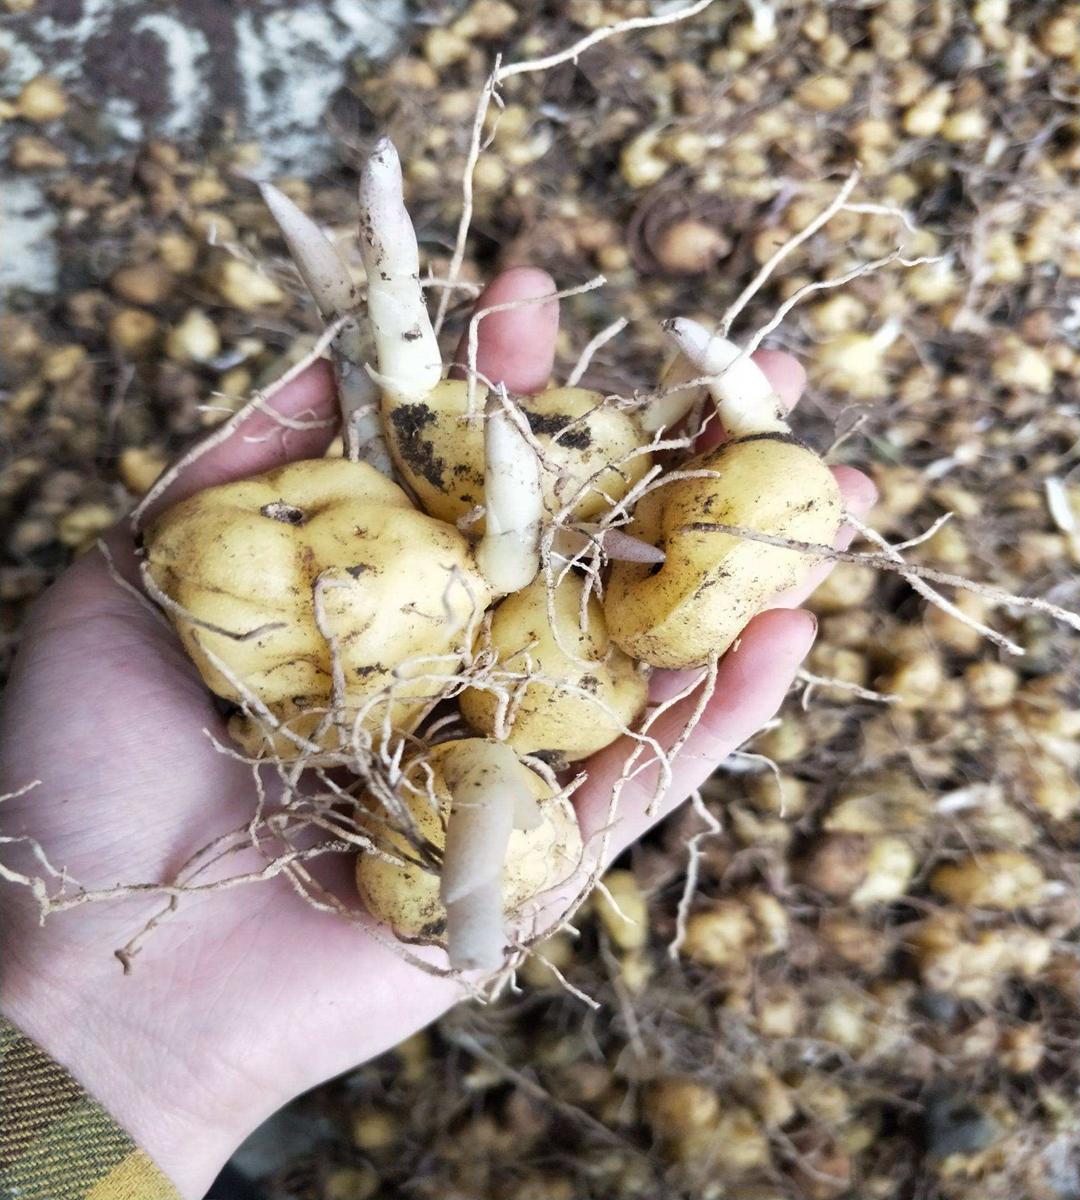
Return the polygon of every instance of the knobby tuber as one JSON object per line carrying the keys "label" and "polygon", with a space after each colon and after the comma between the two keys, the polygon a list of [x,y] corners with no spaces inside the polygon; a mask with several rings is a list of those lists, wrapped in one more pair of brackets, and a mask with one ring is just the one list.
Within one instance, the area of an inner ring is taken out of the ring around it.
{"label": "knobby tuber", "polygon": [[[335,703],[333,722],[318,735],[324,745],[358,716],[373,726],[389,715],[393,727],[405,727],[432,697],[431,662],[442,657],[454,672],[465,657],[466,628],[486,605],[491,592],[470,554],[469,542],[453,527],[416,511],[401,488],[366,463],[329,458],[294,463],[258,477],[204,490],[168,510],[146,533],[148,576],[177,608],[170,610],[186,649],[214,693],[242,707],[229,726],[233,737],[254,757],[268,750],[285,759],[299,754]],[[279,728],[268,730],[264,714],[248,708],[251,696],[277,720]],[[341,694],[334,697],[333,652],[340,659]]]}
{"label": "knobby tuber", "polygon": [[733,344],[686,319],[670,321],[666,328],[700,376],[710,376],[708,386],[727,436],[726,442],[686,464],[685,477],[649,493],[637,504],[629,533],[665,552],[662,565],[621,561],[613,565],[604,604],[611,639],[629,654],[660,668],[700,667],[729,648],[749,619],[764,607],[772,596],[797,582],[809,565],[807,556],[798,550],[750,541],[715,526],[734,526],[801,542],[831,545],[843,517],[843,501],[836,481],[819,455],[798,441],[790,431],[777,397],[763,372]]}
{"label": "knobby tuber", "polygon": [[[373,855],[359,855],[356,868],[358,888],[371,914],[386,922],[402,940],[420,943],[447,942],[452,967],[495,969],[501,962],[506,942],[505,925],[522,916],[529,901],[571,876],[581,860],[581,838],[572,805],[523,764],[506,744],[477,738],[441,743],[403,768],[401,796],[415,825],[415,833],[393,831],[388,846],[399,851],[401,862],[394,863]],[[424,860],[441,864],[441,874],[424,866]]]}
{"label": "knobby tuber", "polygon": [[584,623],[580,615],[585,582],[578,574],[568,573],[554,589],[555,626],[549,622],[547,581],[542,577],[498,604],[491,619],[490,638],[500,670],[509,674],[508,689],[522,688],[520,696],[512,695],[504,713],[499,693],[473,685],[461,694],[461,712],[473,728],[492,737],[504,722],[507,742],[522,754],[541,754],[558,764],[585,758],[614,741],[643,714],[647,697],[647,676],[639,664],[609,642],[602,606],[595,595],[589,597]]}

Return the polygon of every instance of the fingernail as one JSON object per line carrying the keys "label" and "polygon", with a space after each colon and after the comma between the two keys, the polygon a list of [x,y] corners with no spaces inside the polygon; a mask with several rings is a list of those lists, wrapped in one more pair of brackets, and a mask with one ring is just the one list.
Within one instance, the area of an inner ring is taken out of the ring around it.
{"label": "fingernail", "polygon": [[806,621],[808,638],[809,643],[812,644],[817,635],[819,623],[817,615],[810,610],[797,610]]}

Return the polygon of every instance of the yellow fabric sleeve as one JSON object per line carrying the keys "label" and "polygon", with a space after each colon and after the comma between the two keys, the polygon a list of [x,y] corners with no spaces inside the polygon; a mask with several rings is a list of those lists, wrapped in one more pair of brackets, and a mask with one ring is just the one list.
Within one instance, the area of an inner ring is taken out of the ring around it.
{"label": "yellow fabric sleeve", "polygon": [[62,1066],[49,1057],[39,1046],[6,1019],[0,1018],[0,1199],[10,1200],[181,1200],[178,1192],[150,1159]]}

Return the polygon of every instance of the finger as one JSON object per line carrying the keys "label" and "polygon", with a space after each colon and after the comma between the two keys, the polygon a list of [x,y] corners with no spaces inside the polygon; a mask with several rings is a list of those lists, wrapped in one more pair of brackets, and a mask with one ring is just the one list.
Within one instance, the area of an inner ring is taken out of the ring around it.
{"label": "finger", "polygon": [[[475,368],[481,376],[495,383],[504,383],[509,392],[534,393],[545,388],[552,370],[559,323],[559,304],[557,299],[494,312],[481,319],[477,326],[478,344]],[[502,273],[493,280],[476,301],[475,312],[511,302],[553,295],[558,289],[548,272],[533,267],[516,267]],[[457,348],[451,378],[466,378],[469,362],[468,329]]]}
{"label": "finger", "polygon": [[[774,716],[793,682],[796,671],[810,649],[818,626],[815,618],[804,610],[770,610],[755,617],[720,663],[713,694],[697,726],[672,766],[673,777],[665,797],[652,816],[647,813],[658,780],[658,766],[651,766],[623,786],[612,834],[609,859],[615,856],[686,799],[713,771],[720,762]],[[588,780],[575,801],[585,840],[603,828],[609,820],[609,802],[633,743],[625,738],[589,760]],[[690,719],[698,699],[691,694],[658,719],[650,732],[665,749],[673,745]],[[647,763],[652,752],[646,748],[638,763]]]}
{"label": "finger", "polygon": [[[844,500],[845,509],[860,521],[867,516],[876,502],[878,493],[874,484],[864,473],[853,467],[841,465],[832,468]],[[800,583],[773,598],[772,606],[779,608],[795,608],[803,604],[806,600],[836,566],[835,562],[827,560],[814,565]],[[846,550],[856,536],[854,527],[846,523],[841,527],[833,544],[835,549]]]}
{"label": "finger", "polygon": [[[202,489],[265,472],[293,461],[322,456],[337,432],[337,399],[332,369],[328,361],[320,358],[279,391],[268,396],[264,408],[254,410],[234,427],[223,441],[193,460],[152,504],[143,518],[143,525],[150,523],[160,512]],[[206,435],[210,443],[220,430]]]}
{"label": "finger", "polygon": [[807,374],[801,363],[792,355],[782,351],[769,349],[763,349],[755,352],[751,357],[766,376],[774,390],[789,411],[794,408],[801,398],[807,382]]}
{"label": "finger", "polygon": [[[788,411],[794,408],[799,401],[805,388],[807,380],[806,371],[795,357],[783,351],[764,349],[755,352],[750,358],[762,371]],[[721,443],[725,436],[720,422],[714,417],[705,428],[698,440],[696,449],[701,453]]]}

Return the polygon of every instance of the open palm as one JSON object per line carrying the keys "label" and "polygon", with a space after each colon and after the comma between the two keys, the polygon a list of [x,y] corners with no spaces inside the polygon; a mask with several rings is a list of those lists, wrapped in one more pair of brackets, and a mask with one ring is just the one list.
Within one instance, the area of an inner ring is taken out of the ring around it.
{"label": "open palm", "polygon": [[[137,896],[53,915],[41,925],[31,895],[9,887],[5,896],[3,1006],[5,1014],[65,1064],[154,1158],[185,1195],[200,1196],[240,1140],[269,1113],[302,1091],[398,1043],[461,998],[460,984],[421,973],[354,926],[312,909],[281,879],[186,901],[158,932],[127,976],[112,953],[162,905],[160,897]],[[95,888],[168,879],[202,843],[250,818],[254,799],[250,769],[216,750],[207,732],[226,742],[223,720],[175,636],[116,581],[100,551],[92,551],[67,570],[31,613],[5,702],[0,753],[0,794],[40,779],[39,787],[0,806],[5,837],[31,836],[82,885]],[[684,800],[724,757],[776,711],[814,637],[814,619],[798,609],[777,608],[756,618],[721,665],[717,689],[697,730],[679,757],[665,812]],[[323,452],[332,430],[292,430],[257,412],[229,440],[195,462],[163,499],[169,504],[199,489]],[[478,369],[517,393],[540,390],[551,370],[558,319],[556,301],[492,314],[483,323]],[[574,800],[586,835],[600,828],[629,747],[617,743],[590,762],[589,781]],[[335,406],[331,372],[320,362],[272,399],[286,417],[328,417]],[[610,853],[617,853],[654,822],[644,813],[652,787],[647,776],[625,791]],[[545,273],[521,268],[499,277],[480,301],[483,307],[555,290]],[[757,358],[778,391],[792,404],[802,387],[802,371],[789,356],[764,351]],[[874,494],[868,479],[841,467],[838,476],[852,511],[866,511]],[[653,731],[670,745],[686,721],[689,701],[681,703]],[[121,569],[133,562],[130,535],[118,528],[107,539]],[[9,845],[11,865],[29,868],[26,848]]]}

